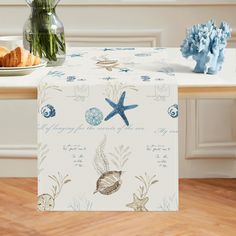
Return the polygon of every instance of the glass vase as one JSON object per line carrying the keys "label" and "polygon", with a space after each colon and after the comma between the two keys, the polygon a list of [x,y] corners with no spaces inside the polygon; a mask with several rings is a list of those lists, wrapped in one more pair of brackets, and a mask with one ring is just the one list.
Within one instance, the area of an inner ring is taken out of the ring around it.
{"label": "glass vase", "polygon": [[57,66],[62,65],[65,59],[66,53],[66,49],[64,33],[64,28],[62,23],[58,18],[55,10],[59,0],[26,0],[27,4],[31,7],[31,14],[29,18],[26,22],[24,26],[23,33],[23,43],[25,48],[35,55],[39,56],[40,58],[44,59],[48,62],[48,66]]}

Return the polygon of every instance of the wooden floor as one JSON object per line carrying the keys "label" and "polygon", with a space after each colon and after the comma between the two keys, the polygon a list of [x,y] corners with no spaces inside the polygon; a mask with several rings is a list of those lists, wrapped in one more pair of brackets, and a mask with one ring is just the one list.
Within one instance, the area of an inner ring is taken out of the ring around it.
{"label": "wooden floor", "polygon": [[59,212],[41,213],[36,210],[36,196],[37,186],[36,179],[30,179],[0,179],[0,236],[76,236],[178,236],[236,236],[236,179],[194,180],[180,180],[180,211],[175,213],[171,212],[165,213],[137,213],[129,212],[117,213],[113,212],[109,213],[95,212],[86,213],[64,212]]}

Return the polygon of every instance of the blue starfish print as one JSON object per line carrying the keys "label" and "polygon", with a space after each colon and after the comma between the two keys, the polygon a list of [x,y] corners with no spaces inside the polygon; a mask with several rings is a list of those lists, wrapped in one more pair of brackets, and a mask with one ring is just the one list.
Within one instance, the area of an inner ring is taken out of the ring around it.
{"label": "blue starfish print", "polygon": [[105,119],[105,121],[109,120],[110,119],[114,116],[118,114],[119,114],[124,121],[127,126],[129,126],[129,122],[125,114],[125,111],[128,110],[136,108],[139,105],[132,105],[124,106],[124,101],[126,93],[125,91],[124,91],[121,96],[117,104],[116,104],[109,99],[107,98],[105,99],[114,110],[109,114],[108,115]]}
{"label": "blue starfish print", "polygon": [[130,70],[131,69],[125,68],[120,68],[120,72],[129,72]]}

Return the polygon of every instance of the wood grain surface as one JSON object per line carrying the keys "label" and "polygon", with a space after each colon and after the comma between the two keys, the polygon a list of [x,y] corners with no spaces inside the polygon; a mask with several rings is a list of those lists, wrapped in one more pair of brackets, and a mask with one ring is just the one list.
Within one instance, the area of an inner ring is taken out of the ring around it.
{"label": "wood grain surface", "polygon": [[74,212],[38,212],[36,208],[36,202],[37,182],[36,178],[2,178],[0,181],[0,235],[3,236],[101,236],[201,236],[236,236],[236,179],[181,180],[180,181],[180,212],[137,213],[129,212],[86,212],[82,213]]}

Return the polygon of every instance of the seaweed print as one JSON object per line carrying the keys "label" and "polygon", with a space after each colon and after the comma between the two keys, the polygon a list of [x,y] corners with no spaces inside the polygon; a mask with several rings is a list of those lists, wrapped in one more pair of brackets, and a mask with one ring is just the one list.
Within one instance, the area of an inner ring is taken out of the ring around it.
{"label": "seaweed print", "polygon": [[38,150],[39,154],[38,159],[39,160],[38,165],[38,175],[40,175],[40,173],[45,169],[41,167],[43,166],[42,165],[45,160],[47,157],[47,155],[49,151],[48,145],[46,144],[39,143],[38,146]]}
{"label": "seaweed print", "polygon": [[128,146],[125,147],[124,145],[120,145],[119,147],[115,147],[114,149],[114,153],[109,153],[112,157],[111,161],[113,164],[117,169],[118,170],[122,170],[125,164],[127,163],[128,159],[128,158],[131,154],[130,147]]}
{"label": "seaweed print", "polygon": [[87,199],[83,198],[79,198],[77,199],[73,199],[73,200],[72,204],[69,205],[69,209],[70,208],[74,211],[90,211],[92,209],[92,205],[93,205],[91,201]]}
{"label": "seaweed print", "polygon": [[124,83],[112,83],[108,82],[108,84],[105,88],[105,95],[111,100],[115,102],[118,102],[119,98],[120,98],[123,91],[131,90],[136,92],[139,90],[133,85],[128,85]]}
{"label": "seaweed print", "polygon": [[[124,167],[121,165],[122,166],[119,165],[116,170],[110,170],[110,166],[108,161],[104,152],[106,141],[106,135],[100,144],[97,148],[96,153],[94,160],[94,166],[97,172],[100,176],[97,181],[96,185],[96,189],[94,193],[94,194],[98,192],[104,195],[110,195],[116,192],[120,189],[122,183],[121,179],[122,171],[120,167]],[[125,164],[123,160],[123,165]]]}
{"label": "seaweed print", "polygon": [[50,99],[49,95],[48,95],[51,89],[52,90],[58,92],[62,92],[62,90],[58,87],[60,86],[48,85],[47,83],[43,83],[45,84],[40,85],[39,89],[38,92],[39,90],[38,99],[38,112],[40,112],[40,109],[43,104]]}
{"label": "seaweed print", "polygon": [[174,194],[168,197],[164,197],[161,203],[158,208],[159,210],[166,211],[173,211],[178,209],[178,199],[176,194]]}
{"label": "seaweed print", "polygon": [[68,179],[68,175],[67,175],[63,177],[61,173],[59,171],[58,173],[58,177],[57,177],[54,175],[48,177],[54,182],[51,189],[52,194],[45,193],[38,196],[38,209],[42,211],[50,211],[54,209],[55,203],[56,198],[59,196],[64,185],[70,182],[72,180]]}
{"label": "seaweed print", "polygon": [[140,182],[139,187],[137,191],[137,195],[136,193],[133,193],[133,202],[130,203],[126,205],[127,207],[131,208],[135,211],[148,211],[147,207],[146,209],[146,204],[148,203],[149,199],[148,195],[151,186],[158,182],[157,178],[156,180],[156,175],[154,175],[151,177],[150,178],[146,172],[144,176],[135,176],[136,179]]}

